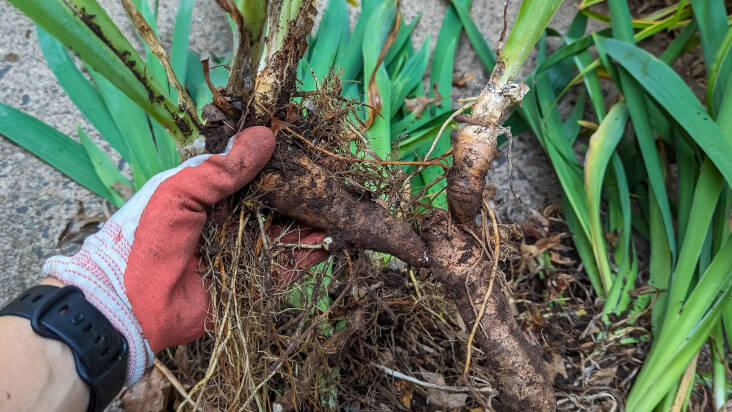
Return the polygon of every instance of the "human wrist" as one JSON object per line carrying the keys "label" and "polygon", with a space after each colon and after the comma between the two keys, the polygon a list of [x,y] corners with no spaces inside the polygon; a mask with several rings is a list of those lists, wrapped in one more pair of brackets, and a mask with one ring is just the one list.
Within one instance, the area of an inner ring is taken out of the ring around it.
{"label": "human wrist", "polygon": [[45,278],[38,283],[41,285],[46,285],[59,287],[61,288],[67,286],[67,284],[58,279],[51,277],[47,277]]}
{"label": "human wrist", "polygon": [[28,319],[15,316],[1,316],[0,321],[0,330],[4,331],[0,339],[0,362],[4,369],[0,377],[0,386],[3,390],[0,409],[7,410],[79,411],[86,410],[90,400],[90,391],[88,386],[78,375],[73,354],[65,343],[40,336],[34,332]]}
{"label": "human wrist", "polygon": [[114,397],[123,386],[128,367],[128,344],[123,336],[100,310],[88,300],[80,288],[72,284],[64,286],[58,280],[48,279],[37,286],[31,287],[0,310],[0,317],[17,317],[29,320],[32,331],[39,336],[59,341],[66,345],[73,355],[75,370],[79,378],[88,385],[90,394],[87,411],[101,411]]}

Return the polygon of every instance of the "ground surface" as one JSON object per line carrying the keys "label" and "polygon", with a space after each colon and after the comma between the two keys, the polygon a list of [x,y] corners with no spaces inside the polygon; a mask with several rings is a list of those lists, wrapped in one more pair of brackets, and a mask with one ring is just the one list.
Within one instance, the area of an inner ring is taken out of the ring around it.
{"label": "ground surface", "polygon": [[[42,263],[53,254],[72,254],[79,248],[80,240],[69,241],[58,245],[57,241],[67,223],[77,212],[79,202],[83,202],[89,214],[101,214],[101,204],[95,196],[34,156],[5,139],[0,139],[0,265],[0,305],[40,278]],[[37,117],[73,137],[79,123],[89,132],[93,131],[59,86],[43,59],[32,22],[6,2],[0,0],[0,25],[3,35],[0,39],[0,100]],[[505,156],[497,160],[495,169],[488,178],[497,188],[496,200],[502,218],[520,221],[530,215],[532,210],[557,202],[559,188],[547,160],[531,135],[524,134],[516,137],[513,147],[514,185],[522,201],[518,203],[508,191],[508,170]],[[201,55],[222,54],[231,48],[228,24],[213,0],[199,0],[195,8],[191,38],[192,48]],[[433,48],[447,3],[440,0],[402,0],[401,5],[404,16],[409,22],[420,10],[423,14],[416,31],[414,44],[420,44],[429,32]],[[454,91],[458,97],[477,95],[487,76],[463,34],[455,63],[456,75],[475,73],[475,79],[465,87]],[[495,44],[501,32],[503,0],[474,1],[471,14],[491,45]],[[177,0],[160,0],[160,25],[162,40],[168,44],[172,34],[173,19],[177,4]],[[577,0],[567,0],[550,26],[560,29],[566,27],[574,14]],[[115,0],[99,0],[113,18],[129,34],[130,28],[119,2]],[[509,9],[509,19],[513,19],[521,2],[514,0]]]}

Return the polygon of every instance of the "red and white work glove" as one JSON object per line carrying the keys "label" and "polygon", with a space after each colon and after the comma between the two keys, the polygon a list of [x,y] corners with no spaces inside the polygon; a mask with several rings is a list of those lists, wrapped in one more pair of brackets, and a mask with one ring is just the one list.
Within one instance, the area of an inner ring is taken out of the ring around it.
{"label": "red and white work glove", "polygon": [[[126,384],[131,384],[138,380],[152,363],[156,353],[165,348],[186,343],[203,336],[209,302],[208,287],[197,272],[199,264],[199,241],[209,207],[240,190],[260,172],[273,153],[276,142],[271,131],[264,127],[252,127],[241,132],[230,141],[226,152],[219,155],[202,155],[191,158],[177,167],[154,176],[116,213],[105,223],[100,231],[86,239],[80,251],[72,257],[54,256],[43,265],[43,274],[80,288],[88,301],[95,305],[126,338],[129,350]],[[312,255],[307,261],[316,261]]]}

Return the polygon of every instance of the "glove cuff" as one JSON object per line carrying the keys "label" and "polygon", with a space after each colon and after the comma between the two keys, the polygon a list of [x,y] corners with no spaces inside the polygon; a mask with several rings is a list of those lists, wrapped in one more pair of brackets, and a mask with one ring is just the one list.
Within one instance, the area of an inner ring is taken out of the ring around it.
{"label": "glove cuff", "polygon": [[155,356],[143,334],[141,326],[135,316],[125,292],[123,277],[125,262],[121,255],[114,252],[124,252],[124,245],[110,243],[107,234],[109,224],[114,222],[108,222],[99,233],[86,239],[80,252],[71,257],[55,256],[47,260],[43,267],[43,274],[58,279],[68,285],[74,285],[81,289],[86,299],[101,311],[118,331],[123,334],[128,343],[129,353],[125,384],[129,386],[141,378],[146,368],[152,365]]}

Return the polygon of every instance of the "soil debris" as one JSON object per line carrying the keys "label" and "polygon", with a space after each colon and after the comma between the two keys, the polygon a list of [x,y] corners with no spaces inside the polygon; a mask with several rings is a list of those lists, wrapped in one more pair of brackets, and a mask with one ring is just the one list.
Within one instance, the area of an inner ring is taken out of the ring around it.
{"label": "soil debris", "polygon": [[77,213],[71,218],[67,222],[65,227],[59,235],[57,241],[57,245],[59,246],[73,239],[82,239],[96,231],[103,222],[107,220],[107,217],[99,215],[100,216],[92,216],[88,215],[83,203],[79,200],[78,204]]}
{"label": "soil debris", "polygon": [[157,368],[151,368],[142,379],[126,390],[121,397],[121,402],[125,412],[156,412],[164,410],[171,392],[171,384]]}

